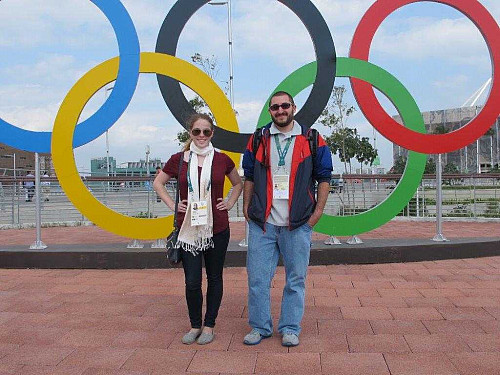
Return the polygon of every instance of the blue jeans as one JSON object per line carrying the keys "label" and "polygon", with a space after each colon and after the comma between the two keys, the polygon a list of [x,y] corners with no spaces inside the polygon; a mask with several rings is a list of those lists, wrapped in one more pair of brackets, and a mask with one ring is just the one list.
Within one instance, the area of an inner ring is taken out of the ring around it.
{"label": "blue jeans", "polygon": [[256,223],[249,221],[249,239],[247,255],[247,266],[249,293],[248,298],[249,325],[265,336],[273,334],[273,325],[271,313],[270,286],[278,263],[279,255],[282,255],[286,276],[286,283],[283,292],[278,330],[281,334],[292,333],[299,335],[301,330],[300,324],[304,313],[305,293],[305,282],[309,260],[312,229],[307,223],[296,229],[291,231],[287,227],[277,226],[267,223],[265,233]]}

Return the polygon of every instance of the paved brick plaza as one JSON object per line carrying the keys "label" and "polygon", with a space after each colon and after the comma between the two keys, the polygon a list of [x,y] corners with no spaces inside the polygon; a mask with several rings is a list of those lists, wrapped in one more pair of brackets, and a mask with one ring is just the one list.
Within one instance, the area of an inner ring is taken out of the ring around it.
{"label": "paved brick plaza", "polygon": [[[245,268],[225,268],[225,294],[216,328],[216,340],[207,346],[180,344],[180,338],[189,328],[184,293],[182,270],[16,270],[0,269],[0,374],[121,374],[376,374],[465,374],[500,374],[500,257],[399,264],[310,266],[307,284],[306,309],[300,346],[289,349],[282,347],[278,335],[254,347],[243,346],[242,340],[247,331],[247,292]],[[46,243],[85,241],[105,242],[128,241],[104,233],[95,227],[43,229]],[[498,236],[499,223],[445,223],[444,232],[449,237]],[[363,238],[391,237],[391,233],[408,234],[422,238],[433,236],[433,223],[391,223]],[[284,269],[279,267],[272,289],[274,318],[277,318],[284,277]],[[1,244],[12,240],[14,231],[1,231]],[[243,235],[242,224],[233,224],[233,234]],[[25,231],[21,244],[33,242]]]}

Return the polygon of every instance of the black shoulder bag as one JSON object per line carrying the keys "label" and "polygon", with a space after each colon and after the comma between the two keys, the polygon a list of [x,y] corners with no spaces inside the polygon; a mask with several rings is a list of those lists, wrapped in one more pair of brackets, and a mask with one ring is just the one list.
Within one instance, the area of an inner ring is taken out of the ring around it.
{"label": "black shoulder bag", "polygon": [[167,236],[166,247],[167,251],[166,252],[167,257],[171,265],[176,265],[181,262],[182,258],[182,250],[181,246],[177,244],[180,229],[177,224],[177,215],[179,196],[180,175],[181,171],[182,164],[184,157],[184,153],[182,153],[180,158],[176,186],[176,193],[174,215],[174,229],[168,237]]}

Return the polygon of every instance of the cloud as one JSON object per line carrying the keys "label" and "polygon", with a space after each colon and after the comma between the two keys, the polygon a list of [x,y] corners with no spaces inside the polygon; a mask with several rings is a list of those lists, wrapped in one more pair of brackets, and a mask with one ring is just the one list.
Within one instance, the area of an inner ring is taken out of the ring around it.
{"label": "cloud", "polygon": [[2,29],[0,36],[0,47],[19,48],[60,45],[64,46],[81,47],[83,42],[87,45],[101,46],[114,38],[113,31],[106,18],[91,1],[68,0],[64,1],[52,0],[15,0],[15,1],[2,1],[2,10],[0,14],[0,22]]}
{"label": "cloud", "polygon": [[467,76],[463,75],[457,75],[455,76],[449,76],[442,80],[437,80],[433,82],[432,81],[432,86],[437,88],[444,89],[459,89],[457,88],[463,89],[464,86],[469,82],[469,78]]}
{"label": "cloud", "polygon": [[445,59],[456,64],[476,65],[490,61],[485,55],[486,45],[479,32],[472,22],[466,18],[452,19],[442,19],[414,17],[409,19],[401,21],[406,26],[405,30],[393,33],[391,25],[382,25],[374,39],[372,51],[377,52],[405,60],[420,61],[430,59]]}

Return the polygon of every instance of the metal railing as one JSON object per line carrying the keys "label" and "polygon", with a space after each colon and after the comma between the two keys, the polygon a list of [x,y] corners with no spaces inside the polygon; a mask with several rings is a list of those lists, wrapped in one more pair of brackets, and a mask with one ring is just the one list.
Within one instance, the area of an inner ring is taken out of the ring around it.
{"label": "metal railing", "polygon": [[[500,174],[458,175],[443,175],[442,184],[442,207],[443,217],[464,218],[500,218]],[[330,191],[331,193],[325,209],[325,213],[342,216],[351,215],[368,210],[386,199],[395,187],[402,175],[342,175],[333,177]],[[416,192],[405,208],[400,212],[399,216],[430,218],[436,217],[436,175],[424,175],[422,180]]]}
{"label": "metal railing", "polygon": [[[444,218],[500,218],[500,175],[443,175],[443,189],[442,210]],[[137,217],[159,217],[172,214],[171,210],[158,199],[152,188],[153,177],[87,177],[82,179],[95,198],[110,208],[125,215]],[[333,177],[325,212],[330,215],[346,216],[366,211],[383,201],[392,191],[401,177],[400,175],[342,175]],[[12,225],[16,226],[33,225],[36,216],[33,192],[25,184],[33,179],[17,176],[15,182],[12,177],[0,176],[0,226]],[[41,216],[42,224],[69,222],[85,223],[89,221],[72,204],[65,195],[56,178],[42,178],[41,187]],[[421,218],[432,218],[436,216],[436,181],[434,175],[425,175],[415,195],[398,216]],[[243,218],[242,207],[242,196],[230,212],[230,219]],[[175,181],[168,183],[167,190],[174,196]]]}

